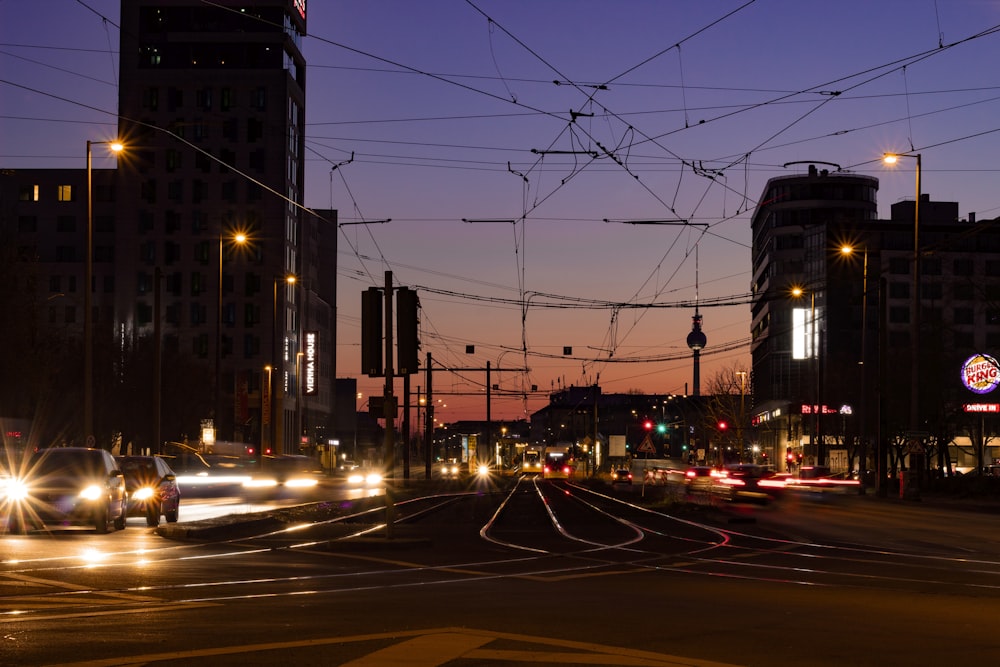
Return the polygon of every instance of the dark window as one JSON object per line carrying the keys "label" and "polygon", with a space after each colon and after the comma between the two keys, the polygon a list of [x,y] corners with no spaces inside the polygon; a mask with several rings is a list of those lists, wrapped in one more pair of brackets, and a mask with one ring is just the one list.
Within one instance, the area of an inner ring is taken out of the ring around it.
{"label": "dark window", "polygon": [[904,299],[910,297],[910,284],[906,282],[891,282],[889,285],[889,299]]}
{"label": "dark window", "polygon": [[972,276],[974,272],[974,262],[970,259],[955,259],[953,265],[953,273],[957,276]]}
{"label": "dark window", "polygon": [[62,215],[57,217],[57,232],[76,232],[76,220],[75,216],[68,216]]}
{"label": "dark window", "polygon": [[900,324],[909,323],[910,319],[910,310],[908,307],[894,306],[889,309],[889,322],[896,324]]}
{"label": "dark window", "polygon": [[33,233],[37,232],[37,216],[18,216],[18,233]]}
{"label": "dark window", "polygon": [[963,307],[954,309],[954,322],[958,325],[970,325],[974,324],[974,312],[972,308],[967,308]]}
{"label": "dark window", "polygon": [[921,272],[925,275],[941,275],[942,271],[941,262],[940,258],[923,258],[921,265]]}

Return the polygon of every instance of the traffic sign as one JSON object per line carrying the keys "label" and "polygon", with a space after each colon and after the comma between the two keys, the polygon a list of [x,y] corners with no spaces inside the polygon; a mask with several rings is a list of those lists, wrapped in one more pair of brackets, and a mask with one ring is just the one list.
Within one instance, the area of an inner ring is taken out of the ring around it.
{"label": "traffic sign", "polygon": [[636,451],[643,453],[648,453],[652,454],[656,451],[654,446],[648,433]]}

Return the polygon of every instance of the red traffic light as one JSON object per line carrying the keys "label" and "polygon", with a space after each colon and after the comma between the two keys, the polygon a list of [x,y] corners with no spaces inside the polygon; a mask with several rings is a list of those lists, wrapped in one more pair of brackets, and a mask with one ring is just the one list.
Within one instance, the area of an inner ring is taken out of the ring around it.
{"label": "red traffic light", "polygon": [[728,426],[727,422],[723,420],[718,422],[718,429],[719,431],[723,431],[727,430]]}
{"label": "red traffic light", "polygon": [[653,427],[653,422],[650,420],[646,420],[644,423],[644,427],[646,431],[651,431]]}

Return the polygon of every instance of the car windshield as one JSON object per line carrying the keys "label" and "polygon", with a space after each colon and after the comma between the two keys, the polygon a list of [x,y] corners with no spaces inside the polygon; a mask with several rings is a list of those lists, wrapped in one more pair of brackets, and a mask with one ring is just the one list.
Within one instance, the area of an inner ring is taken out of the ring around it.
{"label": "car windshield", "polygon": [[53,449],[41,454],[32,467],[33,474],[42,476],[46,475],[63,474],[70,472],[78,475],[99,477],[104,476],[106,472],[103,460],[99,452],[77,451]]}
{"label": "car windshield", "polygon": [[152,460],[146,459],[123,459],[120,464],[121,469],[126,476],[136,478],[149,478],[158,476],[155,464]]}

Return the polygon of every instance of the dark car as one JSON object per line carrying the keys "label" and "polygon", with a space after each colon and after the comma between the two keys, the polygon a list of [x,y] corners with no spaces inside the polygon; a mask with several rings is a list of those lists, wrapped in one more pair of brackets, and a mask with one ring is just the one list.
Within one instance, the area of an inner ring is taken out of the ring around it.
{"label": "dark car", "polygon": [[719,478],[719,483],[716,487],[720,495],[729,500],[751,502],[767,502],[773,493],[759,483],[770,477],[772,473],[764,467],[752,464],[738,464],[727,467]]}
{"label": "dark car", "polygon": [[161,515],[165,517],[169,524],[178,521],[180,498],[180,492],[175,474],[166,461],[156,456],[125,456],[118,459],[119,465],[124,475],[128,494],[127,516],[144,516],[149,527],[157,526]]}
{"label": "dark car", "polygon": [[627,469],[616,469],[611,472],[611,480],[613,484],[623,483],[624,484],[632,484],[633,477],[631,471]]}
{"label": "dark car", "polygon": [[10,532],[24,533],[29,526],[56,525],[93,525],[98,533],[107,533],[111,523],[119,530],[125,528],[127,495],[125,479],[114,458],[109,452],[98,449],[67,447],[42,449],[23,467],[23,472],[8,478],[5,484],[3,504]]}

